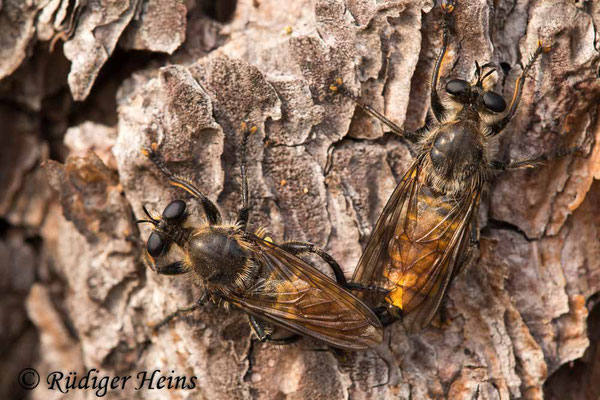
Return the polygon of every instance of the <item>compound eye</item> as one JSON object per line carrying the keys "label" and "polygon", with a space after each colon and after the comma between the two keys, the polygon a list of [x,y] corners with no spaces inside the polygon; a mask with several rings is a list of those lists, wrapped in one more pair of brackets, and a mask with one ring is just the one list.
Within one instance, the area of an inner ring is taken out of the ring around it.
{"label": "compound eye", "polygon": [[448,81],[446,85],[446,91],[450,94],[454,96],[458,96],[465,93],[470,87],[469,83],[467,81],[460,79],[455,79]]}
{"label": "compound eye", "polygon": [[147,241],[147,245],[146,247],[148,252],[151,256],[156,258],[161,255],[165,247],[165,244],[161,238],[156,232],[152,232],[149,237]]}
{"label": "compound eye", "polygon": [[503,97],[498,94],[494,92],[488,91],[483,96],[483,103],[488,110],[495,112],[503,112],[506,108],[506,103]]}
{"label": "compound eye", "polygon": [[162,217],[167,220],[176,220],[182,217],[186,209],[186,203],[182,200],[176,200],[169,203],[162,213]]}

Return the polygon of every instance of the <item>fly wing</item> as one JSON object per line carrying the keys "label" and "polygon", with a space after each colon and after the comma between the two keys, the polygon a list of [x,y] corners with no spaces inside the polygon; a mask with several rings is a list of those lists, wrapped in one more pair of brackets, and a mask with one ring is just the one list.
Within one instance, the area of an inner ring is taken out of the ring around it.
{"label": "fly wing", "polygon": [[468,197],[453,203],[447,198],[432,195],[425,187],[420,189],[418,207],[413,211],[409,208],[409,217],[417,221],[416,225],[407,224],[403,227],[399,226],[395,233],[400,238],[394,243],[391,254],[392,262],[388,273],[398,284],[386,297],[395,304],[399,302],[402,306],[403,323],[409,333],[419,332],[429,324],[438,309],[452,279],[465,260],[473,214],[479,200],[479,191],[471,193]]}
{"label": "fly wing", "polygon": [[372,233],[352,278],[353,282],[361,284],[366,287],[371,286],[375,286],[387,289],[392,289],[396,284],[385,278],[384,271],[389,268],[391,262],[389,247],[399,221],[402,210],[408,204],[413,204],[413,208],[417,197],[419,165],[417,161],[409,168],[389,199],[378,219],[375,228]]}
{"label": "fly wing", "polygon": [[478,187],[456,198],[433,193],[429,188],[421,183],[418,159],[407,172],[387,203],[376,225],[375,229],[356,270],[353,280],[365,286],[377,286],[388,290],[385,300],[401,309],[403,322],[408,332],[418,332],[428,325],[438,308],[451,280],[460,264],[464,261],[462,257],[468,242],[468,235],[475,209],[479,201],[480,191]]}
{"label": "fly wing", "polygon": [[358,350],[375,347],[382,342],[383,332],[379,320],[365,304],[308,263],[273,244],[256,237],[255,242],[258,248],[253,257],[261,268],[260,276],[256,283],[242,295],[231,295],[229,300],[246,311],[276,325],[300,334],[312,337],[334,346],[347,349]]}

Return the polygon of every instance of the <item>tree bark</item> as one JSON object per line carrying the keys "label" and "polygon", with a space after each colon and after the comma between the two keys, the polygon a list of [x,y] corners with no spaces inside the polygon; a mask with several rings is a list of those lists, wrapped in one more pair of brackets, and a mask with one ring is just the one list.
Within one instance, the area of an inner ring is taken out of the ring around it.
{"label": "tree bark", "polygon": [[[459,1],[455,10],[449,53],[441,77],[471,79],[476,62],[498,65],[495,90],[510,100],[517,78],[539,40],[553,48],[532,67],[517,115],[501,136],[498,153],[504,161],[583,144],[584,152],[531,169],[503,174],[493,181],[478,214],[481,259],[456,277],[446,299],[447,321],[410,336],[399,322],[385,329],[385,342],[377,352],[311,351],[324,346],[308,339],[284,348],[260,343],[253,336],[242,312],[208,304],[154,333],[149,325],[202,295],[190,279],[157,275],[143,264],[143,250],[151,228],[133,222],[143,217],[142,204],[159,214],[172,199],[186,197],[166,182],[139,150],[157,141],[172,170],[190,179],[232,219],[241,205],[239,161],[242,121],[259,127],[249,142],[250,226],[264,226],[276,242],[306,239],[330,251],[350,278],[381,210],[413,158],[405,143],[328,87],[339,76],[353,93],[409,131],[423,126],[429,105],[430,75],[441,44],[441,11],[432,1],[312,0],[244,0],[225,2],[167,0],[116,2],[93,0],[28,2],[1,0],[0,9],[0,123],[3,128],[0,256],[4,266],[2,280],[3,394],[45,399],[64,395],[48,388],[45,377],[54,370],[81,375],[95,367],[101,376],[132,376],[133,382],[107,393],[108,398],[269,398],[534,399],[598,399],[600,308],[600,184],[600,122],[599,39],[600,5],[594,2],[525,1]],[[165,376],[197,377],[195,389],[136,390],[138,372],[156,370]],[[20,369],[34,366],[43,378],[39,388],[24,393],[14,384]],[[95,389],[70,391],[75,398],[94,396]]]}

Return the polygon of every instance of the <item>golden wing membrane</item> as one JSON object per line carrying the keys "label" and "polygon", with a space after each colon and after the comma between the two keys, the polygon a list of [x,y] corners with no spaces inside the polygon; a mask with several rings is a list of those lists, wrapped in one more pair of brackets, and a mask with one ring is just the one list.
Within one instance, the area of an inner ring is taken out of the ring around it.
{"label": "golden wing membrane", "polygon": [[418,164],[416,161],[405,174],[389,199],[379,217],[375,227],[365,248],[353,276],[352,281],[367,286],[377,286],[388,290],[394,287],[395,283],[390,281],[383,276],[384,270],[388,268],[390,264],[388,246],[394,235],[395,228],[398,223],[402,209],[406,203],[415,203],[407,198],[416,193]]}
{"label": "golden wing membrane", "polygon": [[231,295],[229,300],[246,311],[266,321],[299,334],[312,337],[337,347],[353,350],[360,350],[374,347],[381,343],[384,335],[381,324],[373,312],[360,300],[308,263],[273,244],[256,237],[255,244],[259,247],[253,257],[261,267],[260,276],[256,284],[242,295]]}
{"label": "golden wing membrane", "polygon": [[400,309],[404,325],[409,332],[418,332],[428,325],[438,309],[449,284],[462,262],[469,239],[469,233],[475,209],[479,201],[480,188],[473,188],[456,199],[433,193],[429,187],[423,184],[420,161],[416,160],[404,176],[387,203],[378,221],[353,277],[353,281],[367,287],[377,287],[389,291],[384,295],[379,295],[378,301],[385,295],[385,301]]}

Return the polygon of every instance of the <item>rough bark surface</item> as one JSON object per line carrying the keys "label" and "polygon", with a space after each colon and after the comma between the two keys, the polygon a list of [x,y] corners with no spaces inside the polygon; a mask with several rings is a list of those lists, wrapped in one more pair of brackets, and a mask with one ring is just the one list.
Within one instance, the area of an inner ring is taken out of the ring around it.
{"label": "rough bark surface", "polygon": [[[507,161],[585,142],[585,154],[552,161],[539,168],[502,174],[495,180],[479,212],[481,258],[456,278],[448,296],[446,324],[434,324],[418,335],[407,335],[400,323],[385,329],[386,341],[377,352],[311,351],[324,346],[306,339],[286,348],[256,342],[242,313],[210,304],[154,333],[148,325],[198,298],[202,293],[183,277],[159,276],[142,264],[142,251],[150,228],[134,224],[135,216],[142,217],[142,204],[157,212],[183,193],[169,186],[139,150],[156,140],[172,169],[194,181],[231,218],[240,206],[239,167],[240,122],[247,121],[259,127],[249,144],[251,225],[267,227],[274,240],[308,240],[330,251],[350,278],[377,217],[412,158],[407,146],[341,96],[332,95],[328,85],[341,76],[350,90],[410,131],[424,124],[429,103],[429,78],[441,41],[441,12],[432,1],[321,0],[239,0],[231,18],[226,14],[235,2],[164,0],[157,1],[55,0],[38,1],[0,0],[0,123],[4,145],[0,149],[0,282],[1,350],[0,397],[61,398],[64,394],[49,390],[43,381],[50,371],[101,370],[101,375],[124,376],[160,369],[165,376],[197,376],[195,390],[135,390],[136,384],[108,392],[108,398],[304,399],[384,398],[417,399],[598,399],[600,395],[600,305],[600,146],[600,41],[596,33],[600,18],[600,4],[592,1],[458,1],[444,77],[471,78],[475,61],[499,64],[496,89],[510,100],[516,80],[539,39],[553,47],[530,71],[519,112],[502,135],[499,156]],[[25,393],[16,384],[16,376],[23,367],[36,367],[43,380],[37,389]],[[71,398],[94,397],[94,389],[69,391]]]}

